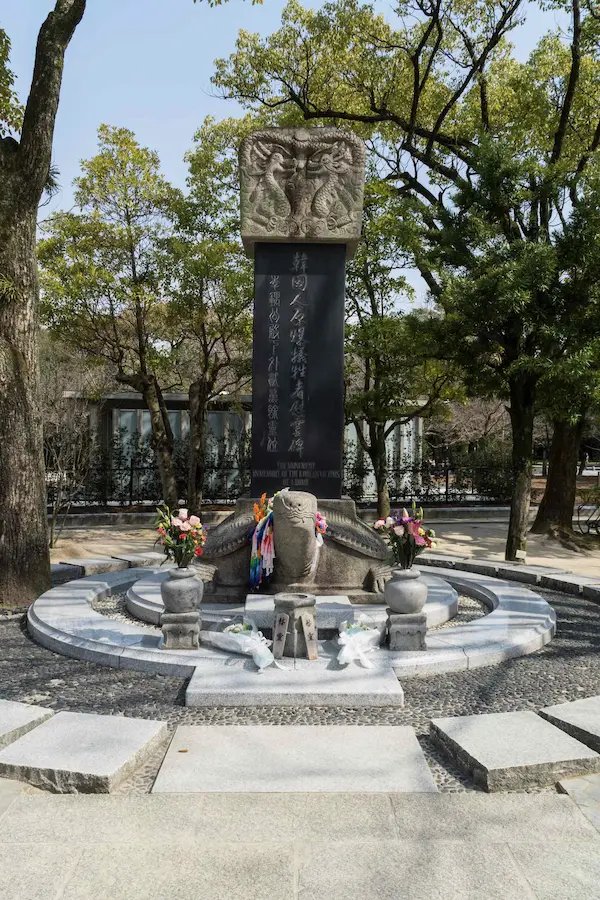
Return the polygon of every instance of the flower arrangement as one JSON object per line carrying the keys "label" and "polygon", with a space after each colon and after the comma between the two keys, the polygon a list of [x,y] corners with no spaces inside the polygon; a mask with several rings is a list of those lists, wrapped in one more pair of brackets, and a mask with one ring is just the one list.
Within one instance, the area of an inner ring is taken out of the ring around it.
{"label": "flower arrangement", "polygon": [[241,623],[235,623],[228,626],[224,628],[223,632],[227,634],[235,634],[248,633],[252,631],[252,626],[246,622]]}
{"label": "flower arrangement", "polygon": [[206,538],[206,532],[202,525],[201,520],[195,515],[188,515],[188,510],[183,508],[173,513],[165,503],[157,508],[157,517],[155,523],[158,534],[157,542],[162,544],[166,559],[173,559],[179,568],[186,568],[193,558],[201,556]]}
{"label": "flower arrangement", "polygon": [[423,512],[422,508],[417,509],[413,501],[411,514],[403,507],[402,512],[376,521],[374,527],[384,538],[390,547],[396,563],[403,569],[411,568],[416,557],[425,550],[435,547],[434,539],[436,533],[431,529],[426,529],[423,525]]}
{"label": "flower arrangement", "polygon": [[272,507],[273,498],[267,499],[265,491],[262,495],[258,503],[254,502],[254,519],[257,524],[264,518],[265,518]]}

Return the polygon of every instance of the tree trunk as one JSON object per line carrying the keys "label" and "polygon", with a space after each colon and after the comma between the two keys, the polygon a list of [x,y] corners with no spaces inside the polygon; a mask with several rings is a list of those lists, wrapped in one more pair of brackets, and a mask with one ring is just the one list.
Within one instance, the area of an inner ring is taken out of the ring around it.
{"label": "tree trunk", "polygon": [[50,574],[42,426],[39,398],[38,319],[39,294],[36,251],[36,226],[37,210],[48,176],[51,159],[54,126],[60,91],[65,51],[85,10],[85,0],[56,0],[55,7],[41,27],[38,37],[32,82],[25,109],[20,143],[9,136],[0,140],[0,604],[11,607],[27,605],[50,585]]}
{"label": "tree trunk", "polygon": [[387,456],[385,440],[385,427],[377,423],[374,427],[370,425],[370,442],[368,451],[373,467],[376,485],[377,497],[377,513],[379,518],[385,518],[390,515],[390,501],[389,497]]}
{"label": "tree trunk", "polygon": [[200,515],[202,501],[206,462],[207,400],[207,394],[204,381],[198,379],[189,386],[189,412],[190,418],[189,449],[188,491],[187,502],[190,509],[195,515]]}
{"label": "tree trunk", "polygon": [[38,333],[38,285],[36,255],[36,220],[37,206],[16,204],[11,211],[5,191],[19,193],[18,185],[4,183],[0,198],[0,359],[0,604],[11,608],[25,606],[50,587],[50,576],[42,424],[39,398]]}
{"label": "tree trunk", "polygon": [[143,397],[150,414],[152,437],[152,443],[155,450],[162,490],[163,500],[172,510],[179,506],[179,497],[173,459],[173,436],[165,409],[160,389],[155,379],[151,376],[144,384],[142,391]]}
{"label": "tree trunk", "polygon": [[531,531],[535,533],[545,533],[554,525],[571,531],[576,492],[578,455],[585,420],[581,419],[575,424],[562,420],[553,421],[554,431],[550,451],[549,467],[545,491]]}
{"label": "tree trunk", "polygon": [[535,382],[526,376],[514,376],[510,382],[510,414],[512,429],[512,453],[513,483],[509,526],[505,554],[506,560],[518,560],[518,552],[525,553],[529,518],[533,456],[533,437]]}

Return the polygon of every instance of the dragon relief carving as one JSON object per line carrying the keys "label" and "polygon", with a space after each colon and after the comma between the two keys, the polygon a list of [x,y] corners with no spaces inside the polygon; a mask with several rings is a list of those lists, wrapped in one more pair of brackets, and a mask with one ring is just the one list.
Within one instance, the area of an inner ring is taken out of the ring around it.
{"label": "dragon relief carving", "polygon": [[310,129],[266,129],[246,136],[240,150],[241,203],[241,228],[244,242],[249,248],[255,240],[316,240],[355,244],[360,235],[364,183],[365,149],[360,139],[353,134],[340,129],[315,127]]}

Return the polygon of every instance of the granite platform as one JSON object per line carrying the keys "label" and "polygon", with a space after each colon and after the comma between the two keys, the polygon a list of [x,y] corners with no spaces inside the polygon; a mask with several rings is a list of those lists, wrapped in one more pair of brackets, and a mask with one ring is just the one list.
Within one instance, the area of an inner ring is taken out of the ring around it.
{"label": "granite platform", "polygon": [[600,696],[594,696],[540,709],[540,715],[557,727],[561,729],[596,751],[600,752]]}
{"label": "granite platform", "polygon": [[226,792],[367,792],[436,792],[437,788],[413,729],[409,727],[379,726],[178,726],[151,793]]}
{"label": "granite platform", "polygon": [[5,747],[48,719],[54,714],[53,710],[18,702],[0,699],[0,749]]}
{"label": "granite platform", "polygon": [[[285,659],[276,666],[269,667],[257,676],[256,666],[250,658],[231,659],[222,666],[198,664],[186,690],[186,707],[212,706],[276,706],[293,707],[304,706],[361,708],[368,707],[400,707],[404,705],[404,692],[388,660],[370,669],[358,664],[338,666],[335,660],[322,657],[315,661],[301,660]],[[325,650],[320,644],[321,654]]]}
{"label": "granite platform", "polygon": [[[38,598],[28,611],[28,628],[33,637],[44,646],[59,653],[109,666],[190,677],[198,664],[224,667],[232,662],[232,655],[203,645],[196,651],[162,649],[160,631],[102,615],[93,608],[95,600],[117,593],[125,592],[138,581],[156,573],[156,569],[130,568],[123,571],[88,577],[54,588]],[[435,578],[442,583],[446,582],[455,590],[482,600],[491,611],[488,615],[461,626],[445,629],[428,635],[428,650],[390,652],[386,648],[375,651],[368,657],[383,668],[391,665],[397,677],[431,674],[489,665],[533,652],[549,641],[554,633],[556,618],[551,606],[535,592],[511,583],[472,573],[438,569]],[[219,604],[217,608],[202,604],[201,614],[207,623],[211,616],[239,615],[240,609]],[[375,607],[369,605],[367,613],[372,614]]]}
{"label": "granite platform", "polygon": [[167,723],[142,719],[67,712],[59,712],[0,751],[0,777],[16,779],[58,793],[109,793],[131,774],[168,739]]}
{"label": "granite platform", "polygon": [[434,719],[430,722],[430,734],[435,743],[447,753],[459,767],[472,776],[476,784],[489,791],[523,789],[534,786],[553,784],[562,777],[587,773],[600,772],[600,755],[531,711],[520,711]]}

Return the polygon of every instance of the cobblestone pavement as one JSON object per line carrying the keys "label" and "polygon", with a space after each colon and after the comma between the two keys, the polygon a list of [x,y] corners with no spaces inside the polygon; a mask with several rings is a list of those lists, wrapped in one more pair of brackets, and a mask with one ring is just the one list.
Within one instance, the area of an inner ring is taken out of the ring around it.
{"label": "cobblestone pavement", "polygon": [[[539,591],[556,609],[559,633],[552,643],[537,653],[496,666],[426,677],[402,679],[406,705],[399,709],[269,708],[265,707],[185,709],[184,704],[186,679],[103,667],[92,663],[65,658],[43,648],[29,639],[23,619],[0,622],[0,697],[47,706],[54,709],[156,718],[175,724],[373,724],[410,725],[415,728],[441,790],[466,790],[471,784],[443,759],[427,738],[429,720],[439,716],[534,709],[600,693],[600,607],[585,600],[548,591]],[[138,775],[128,788],[146,791],[154,774],[151,767]]]}

